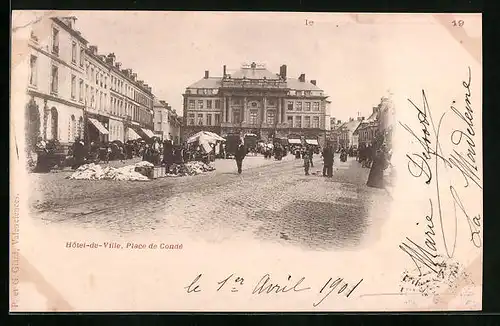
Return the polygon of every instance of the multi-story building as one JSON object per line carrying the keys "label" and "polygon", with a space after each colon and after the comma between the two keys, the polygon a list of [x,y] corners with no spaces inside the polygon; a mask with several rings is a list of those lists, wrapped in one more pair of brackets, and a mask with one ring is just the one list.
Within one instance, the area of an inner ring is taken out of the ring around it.
{"label": "multi-story building", "polygon": [[84,82],[85,78],[84,69],[84,50],[88,42],[75,28],[76,17],[54,17],[43,21],[36,25],[36,30],[32,31],[29,43],[30,53],[29,63],[30,67],[29,78],[27,90],[26,121],[26,138],[28,145],[34,144],[39,136],[46,140],[56,140],[66,148],[77,138],[83,136],[84,128]]}
{"label": "multi-story building", "polygon": [[358,127],[360,123],[364,120],[364,117],[358,117],[357,119],[351,118],[339,127],[339,137],[338,146],[343,148],[358,147],[359,143],[358,135],[354,133]]}
{"label": "multi-story building", "polygon": [[329,136],[327,141],[332,145],[336,151],[339,147],[339,138],[340,140],[342,122],[341,120],[337,120],[335,117],[331,117],[330,120],[330,131]]}
{"label": "multi-story building", "polygon": [[98,54],[96,46],[89,46],[85,51],[85,70],[86,80],[85,85],[86,123],[86,139],[88,142],[97,141],[111,141],[120,139],[115,128],[114,121],[110,114],[110,91],[109,86],[110,70],[106,62],[104,57]]}
{"label": "multi-story building", "polygon": [[[30,38],[30,70],[27,91],[28,98],[26,108],[27,137],[28,145],[33,145],[40,136],[46,140],[57,139],[66,149],[77,138],[85,138],[87,142],[94,141],[110,141],[117,140],[124,141],[138,137],[149,138],[153,136],[153,96],[151,87],[137,79],[137,75],[129,69],[121,69],[120,63],[116,63],[114,54],[100,55],[96,46],[88,46],[88,41],[75,29],[76,17],[53,17],[36,24]],[[41,37],[49,34],[49,38]]]}
{"label": "multi-story building", "polygon": [[189,86],[184,93],[184,119],[182,135],[184,139],[201,130],[207,130],[223,135],[231,133],[254,133],[264,140],[276,137],[281,138],[296,135],[312,138],[317,138],[320,143],[325,143],[325,118],[329,103],[325,94],[316,84],[316,80],[306,81],[304,73],[297,78],[288,78],[286,65],[281,66],[279,75],[272,73],[263,66],[253,63],[249,65],[244,65],[235,74],[228,74],[224,65],[222,77],[210,77],[206,70],[204,78]]}
{"label": "multi-story building", "polygon": [[180,136],[181,118],[177,116],[176,110],[172,108],[169,104],[162,100],[155,98],[154,101],[154,132],[160,136],[164,140],[171,140],[173,144],[180,144]]}
{"label": "multi-story building", "polygon": [[98,62],[103,64],[103,67],[97,67],[94,73],[99,79],[95,80],[96,86],[102,86],[99,92],[99,97],[102,91],[107,108],[106,115],[101,115],[108,124],[110,141],[116,140],[125,141],[140,138],[150,138],[154,136],[153,131],[153,98],[152,89],[141,80],[137,80],[137,74],[130,69],[122,69],[120,62],[116,62],[116,57],[114,53],[111,53],[106,56],[97,54],[97,47],[91,45],[88,52],[90,57],[95,58]]}
{"label": "multi-story building", "polygon": [[394,107],[393,103],[389,97],[382,97],[379,105],[372,108],[372,114],[358,126],[355,132],[359,137],[359,141],[360,145],[368,146],[373,144],[377,136],[383,134],[388,144],[391,142],[392,130],[395,118]]}
{"label": "multi-story building", "polygon": [[378,132],[379,124],[378,118],[379,112],[379,107],[373,107],[372,113],[368,118],[363,120],[359,125],[355,131],[354,134],[358,136],[359,142],[359,147],[365,147],[370,146],[373,142]]}

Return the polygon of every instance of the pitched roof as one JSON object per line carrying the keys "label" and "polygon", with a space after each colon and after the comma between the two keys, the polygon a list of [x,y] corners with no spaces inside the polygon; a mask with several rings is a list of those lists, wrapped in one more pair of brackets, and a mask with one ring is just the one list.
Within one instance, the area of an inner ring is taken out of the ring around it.
{"label": "pitched roof", "polygon": [[295,78],[287,78],[287,87],[293,90],[314,90],[321,91],[321,89],[315,85],[307,81],[303,82]]}
{"label": "pitched roof", "polygon": [[358,127],[361,123],[361,121],[359,121],[356,119],[352,121],[350,121],[344,122],[341,126],[341,128],[344,128],[352,132],[354,132]]}
{"label": "pitched roof", "polygon": [[218,88],[221,86],[221,82],[222,78],[220,77],[211,77],[207,78],[203,78],[189,86],[188,88],[208,88],[206,89],[213,88]]}
{"label": "pitched roof", "polygon": [[249,79],[270,79],[277,80],[281,78],[278,75],[271,72],[265,68],[261,67],[251,68],[253,67],[242,67],[241,69],[232,74],[231,73],[231,78],[236,79],[244,78]]}
{"label": "pitched roof", "polygon": [[159,100],[159,99],[155,97],[154,100],[154,106],[163,106],[162,102],[161,104]]}

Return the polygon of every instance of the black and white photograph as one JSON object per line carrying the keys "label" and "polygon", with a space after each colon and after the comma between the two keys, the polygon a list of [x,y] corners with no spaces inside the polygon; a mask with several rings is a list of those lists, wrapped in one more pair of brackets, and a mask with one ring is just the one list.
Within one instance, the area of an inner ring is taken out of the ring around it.
{"label": "black and white photograph", "polygon": [[14,312],[129,311],[413,311],[480,310],[482,285],[482,95],[481,14],[385,14],[270,12],[16,11],[12,12],[11,159],[10,311]]}

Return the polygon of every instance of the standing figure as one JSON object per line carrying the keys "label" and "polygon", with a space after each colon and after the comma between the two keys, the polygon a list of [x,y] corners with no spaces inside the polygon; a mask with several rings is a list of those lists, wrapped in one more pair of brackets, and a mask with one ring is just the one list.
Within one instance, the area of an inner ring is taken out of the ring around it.
{"label": "standing figure", "polygon": [[372,163],[367,183],[367,186],[371,187],[380,188],[384,188],[384,184],[383,173],[386,163],[385,152],[381,149],[375,151],[373,158],[373,163]]}
{"label": "standing figure", "polygon": [[330,145],[328,145],[324,148],[323,153],[324,164],[323,171],[323,176],[332,177],[333,175],[333,170],[334,154],[333,150]]}
{"label": "standing figure", "polygon": [[163,149],[163,161],[166,167],[166,172],[167,174],[170,173],[170,168],[173,162],[173,151],[172,144],[169,139],[164,142]]}
{"label": "standing figure", "polygon": [[238,174],[241,174],[242,172],[242,163],[244,158],[246,154],[246,151],[241,139],[238,141],[238,145],[237,148],[235,152],[235,159],[237,164]]}
{"label": "standing figure", "polygon": [[314,148],[311,146],[309,146],[308,151],[308,158],[309,156],[310,166],[313,167],[314,167],[313,162]]}
{"label": "standing figure", "polygon": [[304,165],[304,171],[306,176],[310,175],[309,174],[310,162],[311,161],[310,157],[310,153],[309,151],[305,151],[303,155]]}

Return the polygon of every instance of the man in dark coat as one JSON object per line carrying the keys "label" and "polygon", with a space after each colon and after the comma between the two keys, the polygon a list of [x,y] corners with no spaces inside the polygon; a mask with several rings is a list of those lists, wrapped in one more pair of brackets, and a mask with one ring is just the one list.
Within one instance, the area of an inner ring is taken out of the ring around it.
{"label": "man in dark coat", "polygon": [[165,140],[163,146],[163,162],[165,163],[166,169],[166,173],[169,173],[170,171],[170,167],[172,166],[173,162],[173,148],[172,144],[170,140]]}
{"label": "man in dark coat", "polygon": [[323,176],[333,177],[333,170],[334,154],[333,150],[329,144],[328,146],[324,148],[323,153],[324,165],[323,172]]}
{"label": "man in dark coat", "polygon": [[311,167],[314,167],[313,162],[314,150],[313,146],[309,146],[307,152],[308,150],[309,163]]}
{"label": "man in dark coat", "polygon": [[238,174],[241,174],[242,170],[242,162],[246,154],[246,150],[241,140],[239,140],[237,150],[236,148],[235,154],[235,158],[237,165],[238,170]]}

